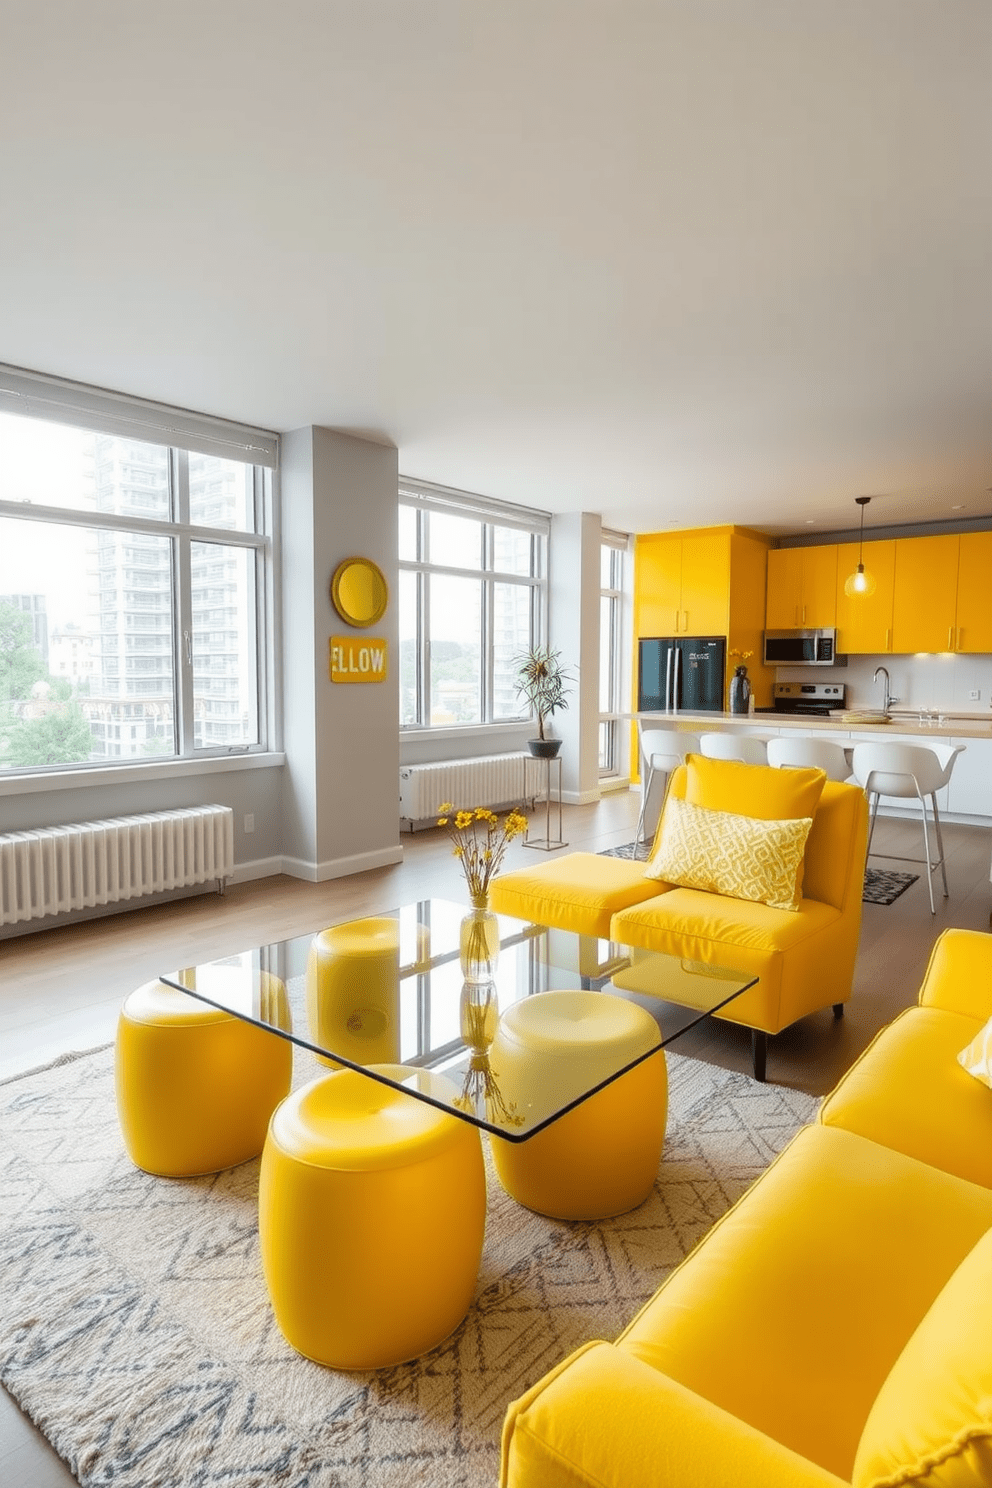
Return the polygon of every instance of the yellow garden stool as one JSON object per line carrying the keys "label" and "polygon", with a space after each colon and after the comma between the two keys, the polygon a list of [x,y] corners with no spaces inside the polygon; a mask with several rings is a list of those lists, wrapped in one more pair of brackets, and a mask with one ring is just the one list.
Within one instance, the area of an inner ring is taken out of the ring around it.
{"label": "yellow garden stool", "polygon": [[490,1053],[490,1064],[505,1102],[522,1114],[540,1110],[550,1088],[585,1089],[655,1048],[653,1054],[530,1139],[518,1144],[494,1136],[491,1149],[497,1174],[506,1192],[526,1207],[553,1218],[592,1219],[623,1214],[646,1200],[657,1178],[667,1120],[667,1071],[657,1023],[644,1008],[625,999],[595,991],[562,990],[540,993],[511,1004],[503,1014]]}
{"label": "yellow garden stool", "polygon": [[[291,1088],[292,1046],[288,1041],[156,980],[143,985],[126,998],[119,1016],[116,1043],[116,1079],[118,1114],[126,1149],[136,1166],[157,1176],[186,1177],[219,1171],[258,1156],[262,1150],[271,1113]],[[274,1012],[273,1020],[288,1027],[288,1019],[277,1015],[287,996],[281,980],[262,972],[260,994]]]}
{"label": "yellow garden stool", "polygon": [[[484,1163],[478,1129],[452,1115],[356,1071],[341,1068],[294,1091],[273,1114],[262,1158],[259,1195],[259,1229],[263,1270],[277,1323],[294,1350],[319,1363],[347,1371],[381,1368],[415,1358],[442,1342],[463,1320],[475,1290],[484,1235],[486,1196]],[[369,1067],[447,1102],[458,1095],[458,1087],[443,1076],[385,1063]]]}
{"label": "yellow garden stool", "polygon": [[[398,1062],[400,1058],[399,1019],[399,925],[395,918],[371,917],[322,930],[313,939],[308,956],[306,979],[307,1021],[311,1039],[322,1047],[331,1049],[359,1064]],[[323,1063],[334,1066],[337,1061],[318,1055]]]}

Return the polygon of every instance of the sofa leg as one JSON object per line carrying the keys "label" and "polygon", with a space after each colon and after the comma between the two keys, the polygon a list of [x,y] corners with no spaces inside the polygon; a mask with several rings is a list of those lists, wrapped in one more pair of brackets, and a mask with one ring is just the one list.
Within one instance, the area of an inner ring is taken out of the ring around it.
{"label": "sofa leg", "polygon": [[844,1003],[837,1003],[833,1005],[833,1013],[835,1019],[841,1019],[844,1015]]}
{"label": "sofa leg", "polygon": [[764,1082],[766,1074],[767,1041],[768,1037],[767,1033],[761,1030],[752,1029],[752,1057],[754,1078],[758,1081]]}

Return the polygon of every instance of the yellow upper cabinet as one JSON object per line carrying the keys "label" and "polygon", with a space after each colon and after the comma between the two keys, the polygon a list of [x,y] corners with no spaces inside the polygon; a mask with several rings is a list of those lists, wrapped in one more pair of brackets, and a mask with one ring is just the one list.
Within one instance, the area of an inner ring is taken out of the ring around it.
{"label": "yellow upper cabinet", "polygon": [[874,654],[892,651],[893,604],[895,561],[895,542],[891,540],[865,542],[863,550],[863,560],[866,571],[875,581],[874,593],[849,596],[843,591],[846,580],[855,570],[859,560],[859,546],[857,542],[837,545],[837,650],[839,654]]}
{"label": "yellow upper cabinet", "polygon": [[635,636],[668,636],[676,634],[681,608],[681,584],[682,540],[680,534],[647,534],[636,537],[635,554]]}
{"label": "yellow upper cabinet", "polygon": [[712,533],[704,531],[683,536],[680,633],[695,635],[726,634],[729,622],[731,549],[729,536],[726,531]]}
{"label": "yellow upper cabinet", "polygon": [[960,539],[957,534],[896,539],[892,651],[897,652],[947,652],[955,649],[956,629],[956,609]]}
{"label": "yellow upper cabinet", "polygon": [[992,531],[960,534],[957,596],[955,650],[962,652],[992,653]]}
{"label": "yellow upper cabinet", "polygon": [[657,636],[727,634],[730,597],[730,532],[725,528],[673,534],[649,534],[638,536],[636,546],[635,635]]}
{"label": "yellow upper cabinet", "polygon": [[836,624],[837,545],[773,549],[769,551],[766,620],[766,629],[829,628]]}

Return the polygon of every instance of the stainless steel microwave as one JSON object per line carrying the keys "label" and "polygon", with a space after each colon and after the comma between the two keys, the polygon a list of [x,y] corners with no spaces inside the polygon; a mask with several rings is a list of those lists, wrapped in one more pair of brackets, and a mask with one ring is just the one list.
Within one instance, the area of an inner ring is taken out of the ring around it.
{"label": "stainless steel microwave", "polygon": [[831,666],[843,663],[836,653],[836,629],[795,629],[768,631],[764,633],[764,664],[771,666]]}

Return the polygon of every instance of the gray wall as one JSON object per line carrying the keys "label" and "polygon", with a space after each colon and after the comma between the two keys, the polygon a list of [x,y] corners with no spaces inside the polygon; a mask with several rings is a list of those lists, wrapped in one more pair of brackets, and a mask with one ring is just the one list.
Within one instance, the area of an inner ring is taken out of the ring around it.
{"label": "gray wall", "polygon": [[[284,744],[287,760],[284,783],[284,869],[297,876],[317,881],[399,861],[398,774],[398,582],[397,453],[395,448],[320,428],[306,428],[284,436],[282,449],[283,655]],[[367,630],[351,628],[336,613],[330,599],[330,579],[340,560],[357,555],[371,559],[385,572],[391,598],[383,619]],[[372,684],[333,684],[329,675],[329,642],[332,635],[385,638],[390,654],[386,681]]]}

